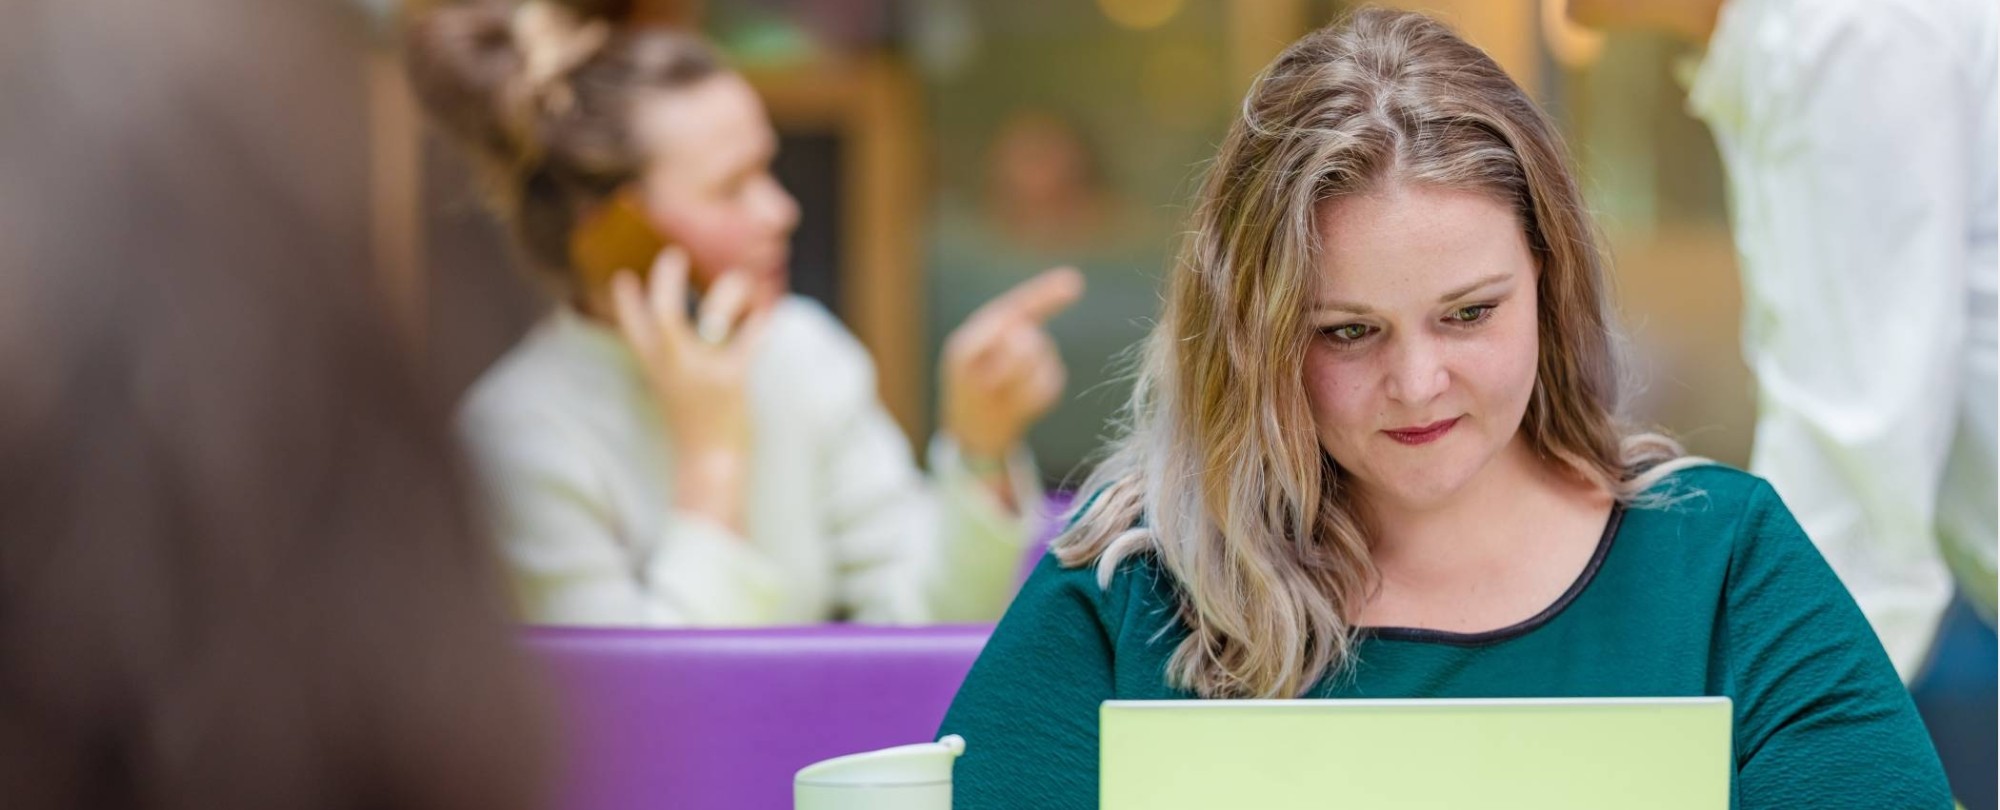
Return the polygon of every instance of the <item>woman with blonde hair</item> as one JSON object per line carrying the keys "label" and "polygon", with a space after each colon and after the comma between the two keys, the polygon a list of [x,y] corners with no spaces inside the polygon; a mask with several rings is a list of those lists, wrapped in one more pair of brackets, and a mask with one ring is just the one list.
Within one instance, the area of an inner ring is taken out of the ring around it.
{"label": "woman with blonde hair", "polygon": [[788,243],[801,211],[771,171],[778,138],[753,88],[697,38],[656,27],[616,28],[545,0],[523,4],[483,0],[442,7],[417,19],[408,39],[411,78],[428,111],[483,168],[494,207],[512,230],[523,258],[561,301],[546,319],[477,383],[463,407],[463,427],[489,484],[491,509],[530,620],[548,624],[730,626],[811,623],[839,618],[888,623],[992,620],[1011,595],[1040,495],[1037,475],[1019,440],[1061,395],[1065,369],[1041,323],[1081,295],[1081,277],[1067,269],[1041,274],[977,311],[944,351],[941,432],[932,446],[932,480],[918,472],[905,439],[877,395],[873,362],[858,341],[820,305],[787,293]]}
{"label": "woman with blonde hair", "polygon": [[1936,756],[1884,653],[1850,599],[1778,499],[1760,479],[1686,456],[1670,439],[1623,424],[1603,258],[1553,124],[1488,56],[1421,14],[1367,10],[1294,43],[1257,80],[1208,173],[1131,401],[1128,431],[1086,487],[1093,494],[1001,622],[942,726],[971,743],[956,776],[960,808],[1095,806],[1097,705],[1105,699],[1729,695],[1734,701],[1736,806],[1949,807]]}

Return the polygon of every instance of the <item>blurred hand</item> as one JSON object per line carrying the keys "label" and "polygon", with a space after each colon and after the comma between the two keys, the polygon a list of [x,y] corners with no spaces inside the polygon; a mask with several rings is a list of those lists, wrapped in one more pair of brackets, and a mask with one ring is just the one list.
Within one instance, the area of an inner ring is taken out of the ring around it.
{"label": "blurred hand", "polygon": [[747,476],[751,433],[748,387],[750,363],[763,337],[771,309],[766,301],[760,307],[752,295],[754,284],[745,274],[730,273],[717,280],[702,300],[693,323],[686,314],[689,260],[685,251],[670,247],[659,255],[645,284],[631,270],[618,272],[611,281],[612,312],[621,334],[636,354],[658,402],[676,453],[676,505],[741,532],[742,485]]}
{"label": "blurred hand", "polygon": [[943,428],[968,457],[992,459],[1004,456],[1020,441],[1025,432],[1055,404],[1063,389],[1067,375],[1054,342],[1043,327],[1046,320],[1077,302],[1084,290],[1084,278],[1074,268],[1049,269],[978,308],[946,341],[941,363]]}

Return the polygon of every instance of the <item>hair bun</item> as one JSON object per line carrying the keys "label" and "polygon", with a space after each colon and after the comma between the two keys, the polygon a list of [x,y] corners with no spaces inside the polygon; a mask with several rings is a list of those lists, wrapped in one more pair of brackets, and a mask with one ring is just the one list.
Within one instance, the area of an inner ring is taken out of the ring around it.
{"label": "hair bun", "polygon": [[611,29],[603,19],[585,20],[574,11],[543,0],[532,0],[514,11],[509,20],[514,42],[525,62],[514,89],[524,102],[538,107],[538,112],[560,116],[574,103],[574,96],[562,78],[598,53],[610,38]]}
{"label": "hair bun", "polygon": [[506,162],[524,150],[528,126],[516,98],[519,81],[528,64],[516,37],[510,10],[497,2],[475,2],[441,8],[417,18],[408,34],[405,66],[416,94],[431,116],[454,137],[462,140],[489,159]]}

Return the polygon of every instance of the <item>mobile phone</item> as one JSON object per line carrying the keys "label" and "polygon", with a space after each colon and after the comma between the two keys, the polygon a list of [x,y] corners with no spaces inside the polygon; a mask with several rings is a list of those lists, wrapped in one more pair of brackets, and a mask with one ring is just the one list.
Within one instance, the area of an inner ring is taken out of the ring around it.
{"label": "mobile phone", "polygon": [[650,225],[635,190],[629,188],[616,194],[602,206],[584,217],[571,234],[570,249],[572,268],[589,289],[602,289],[618,271],[630,270],[644,280],[658,256],[670,243]]}

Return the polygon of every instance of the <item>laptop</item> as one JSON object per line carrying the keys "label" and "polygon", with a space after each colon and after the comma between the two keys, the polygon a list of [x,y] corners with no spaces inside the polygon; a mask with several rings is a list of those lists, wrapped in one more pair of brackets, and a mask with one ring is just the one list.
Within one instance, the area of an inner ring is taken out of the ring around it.
{"label": "laptop", "polygon": [[1701,698],[1388,700],[1233,700],[1107,701],[1100,707],[1100,810],[1172,810],[1334,808],[1346,810],[1454,808],[1562,810],[1592,808],[1700,810],[1729,808],[1732,767],[1732,708],[1728,697]]}

